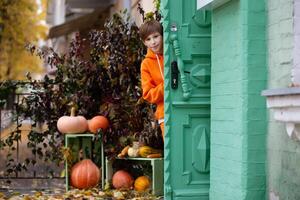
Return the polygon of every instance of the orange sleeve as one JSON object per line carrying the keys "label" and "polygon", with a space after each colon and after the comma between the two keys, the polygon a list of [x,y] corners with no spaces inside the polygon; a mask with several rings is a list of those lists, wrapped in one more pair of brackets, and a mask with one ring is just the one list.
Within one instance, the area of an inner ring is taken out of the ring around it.
{"label": "orange sleeve", "polygon": [[143,94],[143,98],[151,103],[158,103],[164,100],[164,87],[163,83],[158,84],[160,85],[155,85],[154,81],[150,73],[146,64],[147,63],[142,63],[141,72],[141,78]]}

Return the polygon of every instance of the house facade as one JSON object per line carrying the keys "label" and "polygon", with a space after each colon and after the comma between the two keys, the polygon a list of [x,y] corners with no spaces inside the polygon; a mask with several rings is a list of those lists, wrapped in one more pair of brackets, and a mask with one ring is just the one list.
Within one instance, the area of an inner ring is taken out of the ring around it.
{"label": "house facade", "polygon": [[[222,200],[261,199],[277,200],[282,199],[299,199],[299,171],[297,167],[300,159],[299,150],[298,124],[299,120],[299,60],[298,56],[299,48],[299,2],[295,0],[284,1],[272,0],[265,1],[255,0],[195,0],[188,6],[182,1],[167,1],[162,1],[164,13],[165,43],[165,77],[172,76],[172,60],[176,60],[181,66],[179,70],[181,74],[185,74],[186,78],[180,79],[177,92],[167,85],[169,81],[166,77],[165,96],[166,127],[165,154],[165,198],[170,199],[218,199]],[[198,111],[198,115],[192,115],[193,111],[189,112],[188,117],[181,117],[181,121],[187,120],[179,125],[175,118],[174,114],[186,114],[182,111],[191,108]],[[191,84],[188,91],[190,97],[187,101],[184,97],[186,92],[186,82]],[[190,151],[189,156],[193,159],[178,161],[186,155],[182,152]],[[205,85],[206,78],[210,76],[210,84]],[[174,168],[179,162],[179,170],[174,173]],[[171,42],[174,36],[178,40],[175,44]],[[209,165],[209,176],[204,168]],[[181,49],[181,53],[176,52],[178,45]],[[198,158],[193,160],[194,154],[198,154]],[[185,14],[190,9],[191,15]],[[205,117],[210,122],[205,122]]]}
{"label": "house facade", "polygon": [[[267,149],[267,165],[266,169],[267,175],[267,194],[271,200],[298,199],[300,198],[299,186],[300,182],[298,166],[300,162],[299,139],[297,136],[299,119],[300,115],[298,107],[299,101],[299,79],[300,75],[299,70],[299,27],[300,23],[299,18],[299,13],[300,9],[298,0],[280,1],[269,0],[266,5],[267,7],[267,42],[268,46],[267,51],[267,57],[268,63],[267,67],[268,75],[266,90],[263,91],[266,101],[268,109],[268,125],[266,149]],[[290,103],[285,100],[290,98]],[[275,101],[277,105],[274,105],[274,99]]]}
{"label": "house facade", "polygon": [[[165,119],[164,196],[166,200],[202,200],[206,199],[217,200],[300,200],[300,169],[299,127],[300,121],[300,56],[300,0],[161,0],[164,30]],[[91,0],[52,0],[49,6],[48,21],[51,25],[48,44],[59,52],[66,51],[66,45],[78,30],[84,35],[90,28],[102,28],[105,18],[115,12],[126,8],[139,25],[142,21],[136,10],[139,1],[147,12],[153,9],[152,1],[124,0],[109,1]]]}
{"label": "house facade", "polygon": [[[295,136],[298,129],[294,128],[290,131],[291,137],[288,133],[286,120],[279,121],[273,116],[276,112],[268,103],[268,98],[287,96],[297,100],[299,92],[295,86],[300,82],[299,58],[297,56],[300,50],[299,45],[299,2],[295,0],[280,1],[276,0],[194,0],[188,3],[182,0],[161,0],[164,27],[165,79],[166,84],[165,89],[166,136],[165,145],[165,199],[218,199],[222,200],[261,199],[300,199],[299,184],[299,171],[297,167],[300,162],[299,147],[299,142]],[[128,1],[111,1],[110,13],[126,8],[138,24],[142,23],[140,17],[136,10],[137,3],[140,2],[147,12],[153,9],[152,1]],[[174,61],[178,63],[179,73],[174,70]]]}

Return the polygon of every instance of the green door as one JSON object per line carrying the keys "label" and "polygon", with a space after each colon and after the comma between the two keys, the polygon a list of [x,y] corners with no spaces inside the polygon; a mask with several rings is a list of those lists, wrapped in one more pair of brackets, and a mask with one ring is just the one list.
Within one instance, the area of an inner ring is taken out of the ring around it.
{"label": "green door", "polygon": [[164,39],[165,83],[165,152],[164,175],[165,199],[180,200],[200,200],[209,199],[210,138],[210,83],[211,59],[210,55],[211,49],[211,13],[207,11],[201,11],[196,9],[196,0],[162,0],[163,9]]}

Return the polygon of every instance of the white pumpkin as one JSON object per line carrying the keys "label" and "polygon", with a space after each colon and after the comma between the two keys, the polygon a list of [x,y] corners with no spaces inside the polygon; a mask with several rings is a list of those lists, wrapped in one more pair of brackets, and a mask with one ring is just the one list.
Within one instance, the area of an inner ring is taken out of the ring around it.
{"label": "white pumpkin", "polygon": [[75,116],[75,109],[76,108],[72,107],[70,116],[63,116],[58,119],[57,123],[57,127],[60,132],[64,134],[67,134],[82,133],[88,130],[88,123],[85,117],[81,116]]}

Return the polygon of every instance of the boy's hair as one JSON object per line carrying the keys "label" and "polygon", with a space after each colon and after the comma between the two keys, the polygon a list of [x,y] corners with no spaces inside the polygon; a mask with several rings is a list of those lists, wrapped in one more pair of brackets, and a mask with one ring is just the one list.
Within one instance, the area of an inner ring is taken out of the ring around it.
{"label": "boy's hair", "polygon": [[144,41],[145,41],[148,36],[153,33],[156,32],[161,33],[159,34],[163,35],[163,28],[160,22],[159,22],[155,20],[149,20],[151,21],[147,21],[140,26],[139,31],[140,38]]}

